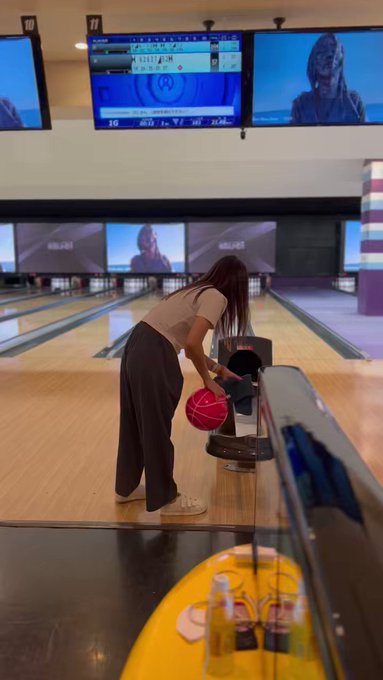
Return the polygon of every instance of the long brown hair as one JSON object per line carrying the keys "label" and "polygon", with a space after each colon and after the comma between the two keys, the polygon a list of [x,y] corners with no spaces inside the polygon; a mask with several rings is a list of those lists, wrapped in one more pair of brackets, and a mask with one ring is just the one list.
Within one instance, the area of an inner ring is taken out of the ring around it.
{"label": "long brown hair", "polygon": [[196,281],[173,293],[169,297],[178,293],[195,290],[196,292],[195,301],[207,288],[215,288],[227,299],[228,303],[224,313],[217,325],[217,330],[220,335],[224,337],[236,335],[242,336],[246,335],[249,318],[248,277],[248,273],[246,267],[238,257],[230,255],[222,258],[213,265],[210,270]]}

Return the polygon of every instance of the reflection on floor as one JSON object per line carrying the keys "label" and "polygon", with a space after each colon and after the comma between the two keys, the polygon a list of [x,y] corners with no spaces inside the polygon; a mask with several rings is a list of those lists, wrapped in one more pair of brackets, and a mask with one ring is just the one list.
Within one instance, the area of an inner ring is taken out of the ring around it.
{"label": "reflection on floor", "polygon": [[1,581],[0,634],[0,677],[5,680],[118,680],[130,649],[141,629],[162,598],[189,570],[216,552],[251,541],[251,533],[166,530],[38,529],[0,528]]}

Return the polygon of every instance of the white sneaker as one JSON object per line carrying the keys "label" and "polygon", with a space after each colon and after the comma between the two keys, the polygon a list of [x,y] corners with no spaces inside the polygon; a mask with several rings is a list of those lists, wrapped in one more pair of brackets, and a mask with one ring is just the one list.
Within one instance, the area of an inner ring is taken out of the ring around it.
{"label": "white sneaker", "polygon": [[116,493],[115,496],[115,501],[120,504],[134,501],[145,500],[146,498],[146,490],[144,485],[140,484],[129,496],[122,496]]}
{"label": "white sneaker", "polygon": [[207,503],[201,499],[188,496],[185,494],[179,494],[174,501],[162,507],[160,511],[161,516],[189,516],[203,514],[207,509]]}

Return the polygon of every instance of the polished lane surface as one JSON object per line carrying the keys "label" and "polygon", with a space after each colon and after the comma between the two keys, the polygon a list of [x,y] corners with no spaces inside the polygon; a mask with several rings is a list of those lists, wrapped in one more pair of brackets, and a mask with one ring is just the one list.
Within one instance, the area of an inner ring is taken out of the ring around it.
{"label": "polished lane surface", "polygon": [[30,299],[17,302],[17,299],[7,304],[0,307],[0,319],[1,319],[11,314],[19,313],[59,302],[63,300],[67,300],[73,298],[81,298],[89,292],[88,290],[82,291],[81,290],[74,292],[65,292],[55,295],[47,295],[43,297],[38,297],[35,299],[31,294]]}
{"label": "polished lane surface", "polygon": [[[142,502],[118,506],[114,505],[113,494],[119,415],[119,361],[92,358],[95,354],[138,321],[157,299],[146,297],[58,337],[17,357],[0,360],[2,404],[0,463],[0,478],[7,480],[0,490],[0,518],[12,520],[161,523],[159,513],[147,513]],[[346,361],[273,299],[259,298],[252,303],[252,323],[255,334],[273,339],[274,364],[296,365],[303,369],[377,478],[383,482],[383,468],[380,454],[381,432],[381,405],[383,398],[383,362]],[[254,475],[236,474],[223,470],[223,464],[205,453],[206,435],[187,424],[184,412],[185,400],[201,381],[188,360],[180,357],[185,378],[183,395],[174,420],[173,439],[175,446],[175,477],[182,491],[208,498],[209,508],[206,514],[186,521],[198,524],[249,525],[253,520],[254,497]],[[275,523],[275,508],[272,492],[264,496],[262,525]],[[270,475],[269,490],[273,488],[275,472],[269,467],[262,469]]]}
{"label": "polished lane surface", "polygon": [[[25,301],[34,300],[35,298],[43,300],[43,298],[55,297],[52,293],[51,289],[46,288],[44,291],[40,290],[35,290],[20,292],[11,291],[7,294],[0,295],[0,309],[8,304],[12,303],[12,304]],[[25,299],[28,298],[28,300]]]}
{"label": "polished lane surface", "polygon": [[118,294],[114,292],[110,293],[101,293],[93,298],[78,299],[70,303],[48,310],[37,312],[35,314],[4,321],[0,325],[0,342],[7,340],[17,336],[39,328],[51,323],[61,320],[74,314],[80,313],[89,310],[118,299]]}

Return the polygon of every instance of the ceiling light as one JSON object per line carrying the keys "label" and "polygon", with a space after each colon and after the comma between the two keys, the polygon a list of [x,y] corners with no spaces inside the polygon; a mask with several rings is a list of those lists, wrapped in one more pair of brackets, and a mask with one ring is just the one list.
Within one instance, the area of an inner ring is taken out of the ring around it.
{"label": "ceiling light", "polygon": [[74,47],[80,50],[87,50],[88,48],[87,44],[83,42],[77,42]]}

